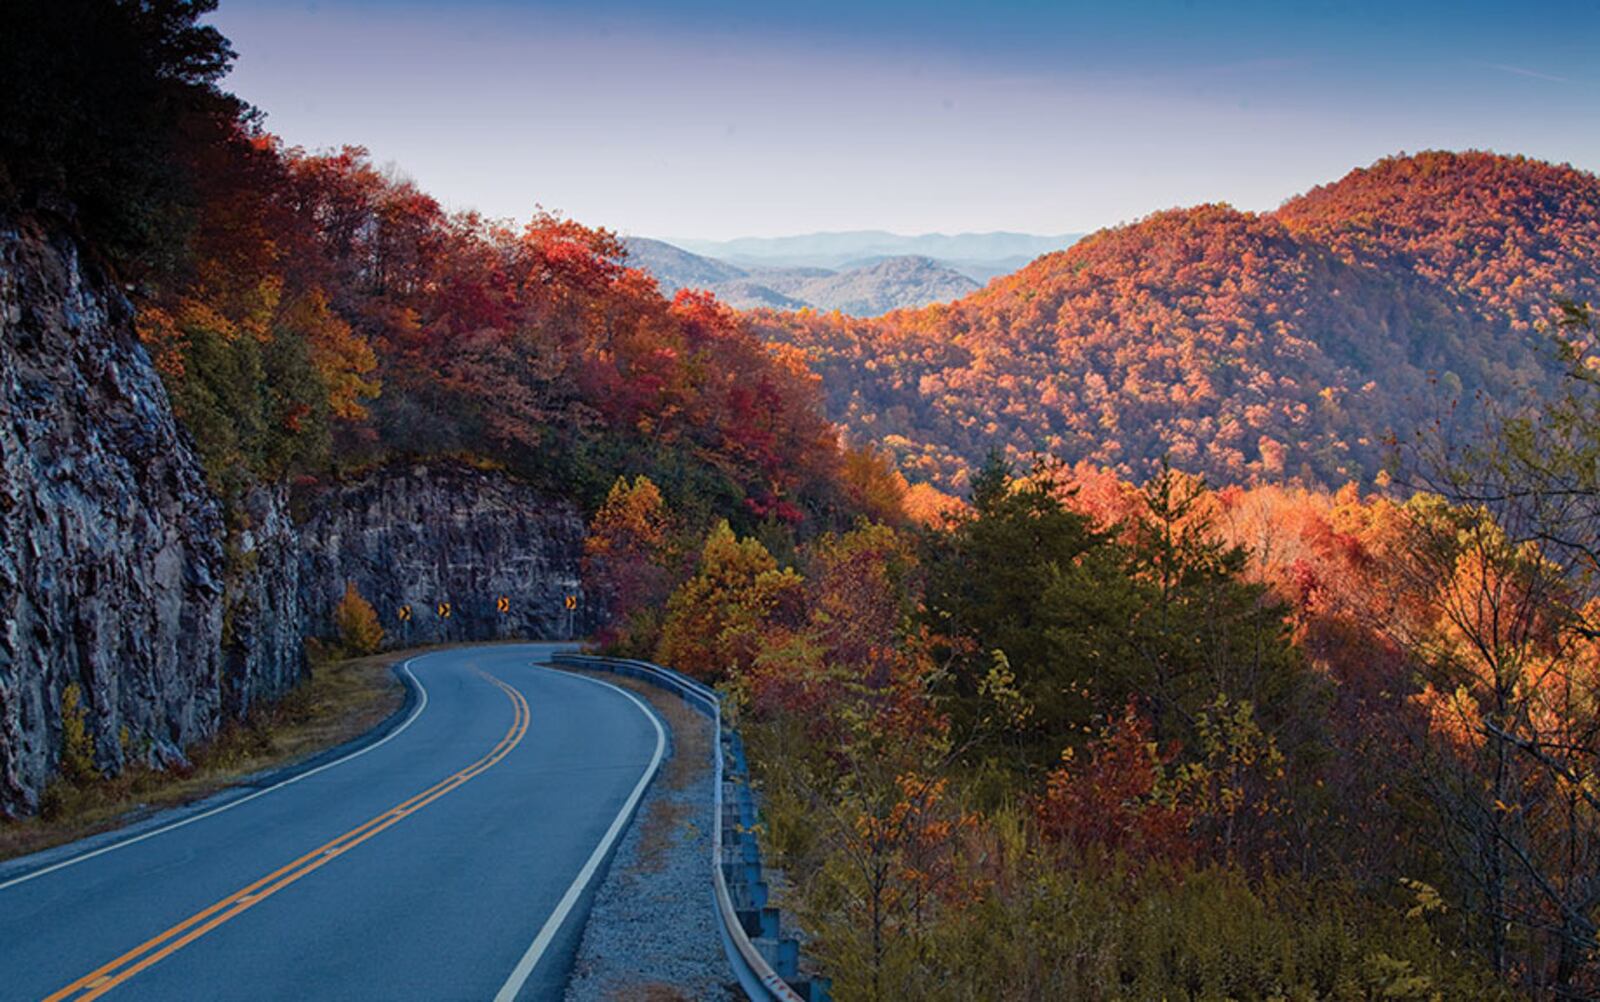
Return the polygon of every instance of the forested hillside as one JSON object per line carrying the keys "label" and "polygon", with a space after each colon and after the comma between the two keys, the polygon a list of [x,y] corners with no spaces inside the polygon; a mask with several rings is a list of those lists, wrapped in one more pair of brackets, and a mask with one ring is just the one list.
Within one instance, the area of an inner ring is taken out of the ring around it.
{"label": "forested hillside", "polygon": [[[256,483],[409,457],[460,455],[497,463],[564,496],[596,505],[618,471],[650,472],[680,506],[747,524],[847,520],[852,510],[837,433],[821,414],[818,382],[792,350],[767,348],[734,313],[705,295],[661,296],[653,279],[627,266],[617,237],[541,211],[517,222],[451,212],[400,175],[378,169],[358,147],[314,153],[287,147],[266,130],[261,116],[215,84],[232,58],[224,38],[193,20],[210,4],[84,5],[81,36],[68,18],[26,9],[11,59],[34,68],[27,93],[6,96],[0,193],[9,212],[66,216],[107,256],[139,306],[139,330],[167,382],[179,417],[194,436],[214,489],[227,498]],[[89,57],[63,62],[51,53],[72,45]]]}
{"label": "forested hillside", "polygon": [[840,492],[838,436],[820,412],[817,382],[794,353],[762,346],[735,314],[707,296],[684,293],[669,302],[648,276],[624,266],[622,248],[613,235],[544,213],[518,224],[447,212],[414,185],[380,173],[357,148],[317,155],[282,148],[271,136],[226,122],[212,144],[195,152],[224,161],[197,173],[203,199],[185,270],[152,280],[142,330],[172,382],[179,413],[194,430],[218,482],[408,455],[471,454],[507,464],[532,479],[594,503],[619,469],[648,470],[681,502],[748,522],[838,517],[850,505]]}
{"label": "forested hillside", "polygon": [[834,316],[760,314],[765,337],[801,347],[824,380],[831,413],[859,434],[886,442],[912,476],[960,487],[964,469],[993,447],[1101,463],[1133,477],[1148,475],[1162,457],[1220,482],[1291,477],[1332,484],[1378,475],[1391,433],[1403,439],[1437,419],[1465,428],[1480,427],[1481,399],[1550,392],[1560,365],[1538,328],[1560,297],[1591,298],[1600,284],[1600,179],[1574,169],[1484,153],[1429,153],[1388,159],[1261,215],[1217,205],[1168,211],[1090,237],[952,304],[862,321]]}
{"label": "forested hillside", "polygon": [[[344,643],[337,608],[364,608],[391,642],[569,634],[593,621],[577,577],[582,520],[620,474],[650,474],[691,525],[725,519],[780,546],[871,513],[895,520],[906,483],[875,453],[847,450],[821,412],[818,382],[792,350],[764,346],[734,312],[702,294],[664,298],[651,278],[626,266],[615,236],[541,211],[515,223],[452,212],[356,147],[313,152],[288,147],[264,129],[263,116],[219,86],[234,54],[206,19],[207,0],[40,1],[6,6],[0,25],[0,99],[0,516],[0,813],[32,813],[68,758],[63,730],[79,697],[88,717],[71,788],[93,799],[98,781],[136,766],[168,769],[254,707],[280,697],[305,677],[307,639]],[[444,610],[425,624],[407,625],[410,606]]]}

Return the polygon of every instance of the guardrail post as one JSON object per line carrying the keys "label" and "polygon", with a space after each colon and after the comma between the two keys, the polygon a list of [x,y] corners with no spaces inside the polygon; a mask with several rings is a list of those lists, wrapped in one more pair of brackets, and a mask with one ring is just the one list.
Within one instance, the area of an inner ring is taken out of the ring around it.
{"label": "guardrail post", "polygon": [[758,939],[753,941],[776,973],[786,980],[795,980],[798,976],[798,941],[792,939]]}

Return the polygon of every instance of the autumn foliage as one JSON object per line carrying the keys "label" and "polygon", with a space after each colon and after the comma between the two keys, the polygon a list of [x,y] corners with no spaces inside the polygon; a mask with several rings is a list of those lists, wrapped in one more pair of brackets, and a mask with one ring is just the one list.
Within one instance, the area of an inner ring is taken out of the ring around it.
{"label": "autumn foliage", "polygon": [[829,412],[857,434],[885,444],[911,477],[960,490],[966,472],[996,446],[1023,457],[1041,450],[1069,463],[1086,460],[1140,481],[1165,458],[1218,484],[1293,479],[1335,487],[1353,479],[1369,484],[1382,468],[1391,434],[1403,439],[1437,419],[1472,433],[1482,429],[1484,397],[1552,393],[1562,368],[1536,329],[1560,295],[1582,300],[1600,293],[1600,179],[1569,167],[1483,153],[1426,153],[1387,159],[1261,215],[1216,205],[1166,211],[1091,236],[957,302],[865,320],[813,313],[757,315],[764,337],[801,348],[825,381]]}
{"label": "autumn foliage", "polygon": [[763,787],[764,840],[796,882],[791,898],[841,996],[872,999],[953,993],[961,997],[1174,997],[1198,982],[1223,993],[1290,984],[1305,997],[1499,997],[1495,976],[1469,952],[1471,877],[1429,831],[1442,822],[1420,781],[1430,749],[1459,760],[1459,736],[1442,734],[1422,707],[1429,691],[1407,624],[1430,622],[1444,606],[1405,571],[1427,503],[1272,486],[1215,490],[1173,470],[1140,487],[1090,465],[1011,471],[1002,462],[976,472],[972,500],[933,532],[868,524],[806,541],[786,558],[721,524],[710,531],[693,566],[679,569],[655,657],[720,684],[747,740]]}
{"label": "autumn foliage", "polygon": [[353,582],[349,582],[343,595],[334,610],[333,620],[342,648],[349,654],[358,656],[372,654],[381,648],[384,638],[384,631],[372,606],[360,593]]}
{"label": "autumn foliage", "polygon": [[678,530],[657,486],[641,473],[631,483],[624,477],[619,477],[591,521],[585,542],[582,568],[589,595],[601,606],[604,623],[601,641],[629,651],[642,646],[640,653],[647,653],[659,623],[659,611],[668,594],[672,575],[680,560]]}
{"label": "autumn foliage", "polygon": [[284,146],[251,121],[206,119],[185,132],[181,149],[200,204],[182,254],[143,285],[139,326],[220,493],[229,498],[257,480],[324,473],[337,467],[440,454],[482,456],[597,507],[619,471],[648,475],[661,492],[702,517],[713,512],[741,524],[832,525],[859,511],[894,519],[906,488],[894,467],[870,450],[843,450],[837,429],[822,416],[819,383],[795,350],[764,346],[737,314],[705,295],[685,291],[667,301],[647,275],[628,267],[617,237],[540,210],[522,224],[447,211],[407,180],[377,169],[359,147],[315,154]]}
{"label": "autumn foliage", "polygon": [[[0,212],[60,214],[100,247],[136,302],[138,329],[229,513],[229,543],[251,528],[238,501],[252,489],[400,459],[466,454],[542,485],[592,512],[582,570],[609,648],[667,663],[723,688],[761,783],[766,847],[782,865],[811,949],[843,998],[1585,998],[1600,987],[1600,387],[1597,324],[1580,302],[1565,306],[1565,341],[1538,332],[1560,296],[1592,301],[1600,291],[1600,179],[1566,167],[1481,153],[1395,156],[1259,215],[1216,204],[1164,212],[1095,235],[955,303],[865,320],[808,313],[741,316],[702,292],[663,297],[611,233],[538,209],[516,222],[451,211],[357,147],[313,152],[286,146],[216,84],[232,57],[202,1],[24,3],[0,43],[19,85],[0,94]],[[1399,491],[1381,467],[1401,441],[1497,422],[1500,443],[1435,463],[1435,490]],[[385,639],[372,607],[350,584],[334,613],[342,647],[373,652]],[[67,776],[89,782],[86,714],[71,685],[61,695]],[[1528,389],[1540,407],[1499,405]]]}
{"label": "autumn foliage", "polygon": [[1171,741],[1164,746],[1155,740],[1150,721],[1131,701],[1122,714],[1082,751],[1069,745],[1063,752],[1062,764],[1050,774],[1037,808],[1042,832],[1049,838],[1071,845],[1077,852],[1104,851],[1175,861],[1191,859],[1195,851],[1190,839],[1191,814],[1186,806],[1177,802],[1167,784],[1167,773],[1179,751]]}
{"label": "autumn foliage", "polygon": [[796,615],[803,582],[792,569],[781,568],[757,539],[738,539],[726,522],[719,522],[706,539],[696,574],[673,591],[657,652],[659,659],[703,678],[714,679],[745,671],[752,665],[768,633]]}
{"label": "autumn foliage", "polygon": [[766,522],[805,532],[846,525],[859,510],[892,520],[906,485],[892,466],[870,450],[847,451],[821,411],[820,385],[795,349],[764,345],[742,318],[704,293],[663,298],[652,278],[629,266],[617,236],[534,207],[523,220],[497,220],[451,211],[396,171],[378,168],[359,146],[314,152],[287,146],[265,129],[260,115],[216,85],[233,58],[225,38],[201,22],[214,2],[27,3],[9,12],[0,53],[20,83],[0,99],[0,214],[52,212],[90,237],[138,306],[138,327],[221,498],[231,503],[257,483],[313,477],[399,458],[476,455],[597,508],[618,474],[644,475],[701,522],[715,514],[745,529]]}

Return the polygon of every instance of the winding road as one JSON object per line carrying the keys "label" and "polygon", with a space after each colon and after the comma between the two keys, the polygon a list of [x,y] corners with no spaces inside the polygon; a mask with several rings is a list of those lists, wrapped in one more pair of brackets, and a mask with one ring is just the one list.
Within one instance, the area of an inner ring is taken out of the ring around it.
{"label": "winding road", "polygon": [[664,727],[640,699],[607,683],[538,666],[558,645],[513,645],[439,651],[406,663],[417,698],[398,728],[308,771],[240,790],[131,833],[80,844],[28,869],[0,866],[0,999],[453,999],[558,999],[567,980],[592,889],[667,748]]}

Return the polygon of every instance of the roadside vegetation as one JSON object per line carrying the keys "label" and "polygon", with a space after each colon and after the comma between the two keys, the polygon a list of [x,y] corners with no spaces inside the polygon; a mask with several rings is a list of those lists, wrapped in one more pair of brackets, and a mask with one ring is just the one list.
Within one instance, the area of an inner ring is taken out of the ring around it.
{"label": "roadside vegetation", "polygon": [[643,479],[618,482],[591,526],[588,575],[611,610],[610,646],[688,671],[729,690],[764,796],[766,847],[787,875],[788,898],[839,998],[1405,999],[1588,998],[1600,993],[1596,922],[1600,901],[1600,621],[1600,437],[1596,323],[1587,308],[1567,304],[1548,327],[1571,372],[1561,397],[1496,410],[1496,434],[1470,445],[1425,436],[1396,453],[1397,487],[1377,493],[1278,485],[1220,487],[1167,467],[1139,486],[1093,466],[1040,462],[1020,471],[998,456],[972,474],[968,504],[932,526],[889,514],[782,549],[718,523],[697,532]]}
{"label": "roadside vegetation", "polygon": [[[356,147],[311,152],[283,144],[248,105],[219,88],[233,53],[204,19],[212,0],[22,0],[9,10],[0,63],[24,69],[0,95],[0,216],[45,216],[78,234],[134,300],[138,330],[218,495],[401,459],[464,455],[505,469],[593,512],[584,565],[586,599],[604,609],[605,646],[663,662],[725,687],[763,789],[767,844],[838,999],[1567,999],[1600,997],[1600,342],[1588,308],[1544,293],[1594,294],[1595,177],[1486,155],[1403,157],[1262,217],[1214,206],[1168,213],[1086,240],[956,304],[871,320],[739,315],[703,292],[664,297],[611,234],[540,210],[515,223],[451,211]],[[38,819],[0,825],[0,857],[20,854],[112,827],[352,738],[391,714],[402,698],[373,608],[351,587],[308,682],[172,764],[99,775],[83,689],[61,679],[61,773]],[[1463,412],[1491,432],[1473,444],[1429,432],[1395,450],[1390,428],[1438,428],[1419,407],[1473,394]],[[847,440],[823,414],[825,390],[864,436]],[[1019,465],[1025,447],[1054,453]]]}

